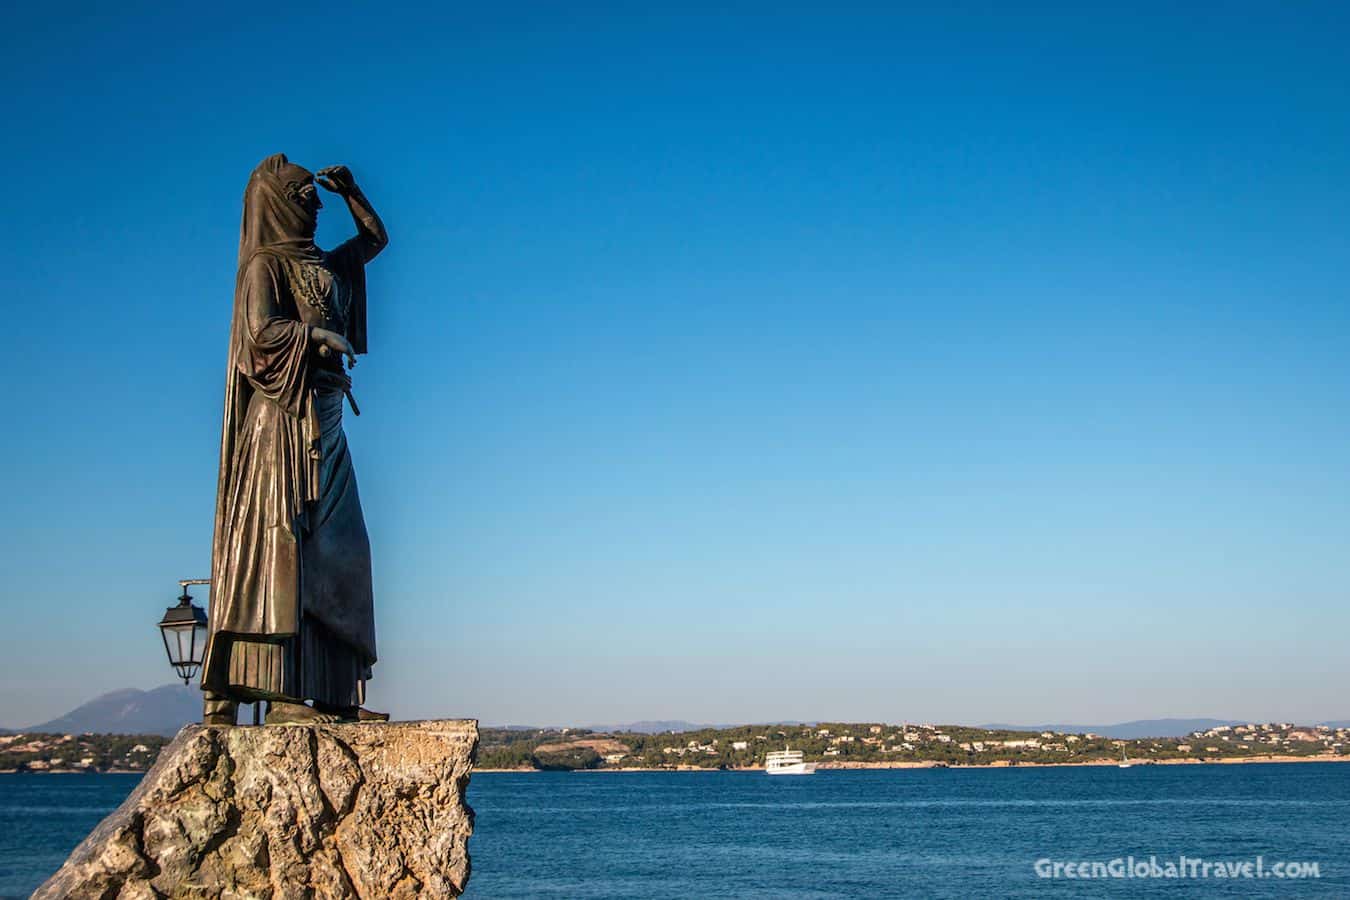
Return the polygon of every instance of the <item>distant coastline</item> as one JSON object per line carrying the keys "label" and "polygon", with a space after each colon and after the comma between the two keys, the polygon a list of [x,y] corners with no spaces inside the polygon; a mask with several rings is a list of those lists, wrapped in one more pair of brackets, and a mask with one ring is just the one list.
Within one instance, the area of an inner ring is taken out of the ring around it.
{"label": "distant coastline", "polygon": [[1249,761],[1270,762],[1350,759],[1350,728],[1326,725],[1300,726],[1290,723],[1219,724],[1179,737],[1112,738],[1096,733],[1032,732],[953,725],[833,722],[812,724],[738,726],[663,733],[610,732],[599,733],[584,729],[481,729],[478,771],[564,770],[667,771],[697,770],[760,771],[770,751],[788,748],[803,752],[805,760],[823,770],[952,767],[967,768],[1070,765],[1136,765]]}
{"label": "distant coastline", "polygon": [[152,734],[95,734],[15,733],[0,737],[0,774],[140,774],[148,770],[170,739]]}
{"label": "distant coastline", "polygon": [[[1046,763],[1040,762],[1011,763],[1004,761],[985,763],[877,762],[824,763],[818,765],[818,771],[842,771],[936,769],[990,769],[1116,767],[1119,762],[1109,759]],[[1339,763],[1350,762],[1350,755],[1325,754],[1313,756],[1257,756],[1204,759],[1178,759],[1141,761],[1133,764],[1138,767],[1159,766],[1184,766],[1271,763]],[[571,770],[579,773],[594,774],[650,773],[675,773],[764,772],[764,766],[749,766],[723,769],[693,766],[672,767],[615,767]],[[473,768],[473,774],[504,774],[541,773],[547,770],[527,766],[516,768]]]}
{"label": "distant coastline", "polygon": [[41,770],[10,768],[0,770],[0,775],[46,776],[51,775],[57,776],[74,775],[142,775],[149,769],[51,769]]}
{"label": "distant coastline", "polygon": [[[768,752],[789,747],[822,770],[1082,766],[1115,766],[1127,761],[1132,766],[1251,762],[1309,762],[1350,760],[1350,727],[1325,725],[1300,726],[1289,723],[1218,725],[1180,737],[1112,738],[1095,733],[1023,732],[954,725],[834,723],[735,726],[663,733],[614,732],[598,733],[585,729],[481,729],[477,772],[564,771],[762,771]],[[148,770],[170,739],[156,735],[30,733],[0,735],[0,774],[138,773]]]}

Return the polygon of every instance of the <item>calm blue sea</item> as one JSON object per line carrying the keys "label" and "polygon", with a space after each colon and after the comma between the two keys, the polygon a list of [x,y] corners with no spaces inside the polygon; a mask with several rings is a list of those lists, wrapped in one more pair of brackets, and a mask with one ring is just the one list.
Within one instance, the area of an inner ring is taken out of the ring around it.
{"label": "calm blue sea", "polygon": [[[824,772],[804,778],[770,778],[758,773],[590,773],[478,774],[468,796],[477,813],[470,898],[558,897],[589,898],[976,896],[1350,896],[1350,763],[973,770],[969,769]],[[0,775],[0,897],[26,896],[135,785],[137,776],[102,775],[34,776]],[[1180,854],[1213,862],[1261,861],[1266,872],[1279,862],[1317,862],[1320,879],[1042,880],[1032,868],[1037,859],[1108,862],[1116,858],[1175,860]]]}

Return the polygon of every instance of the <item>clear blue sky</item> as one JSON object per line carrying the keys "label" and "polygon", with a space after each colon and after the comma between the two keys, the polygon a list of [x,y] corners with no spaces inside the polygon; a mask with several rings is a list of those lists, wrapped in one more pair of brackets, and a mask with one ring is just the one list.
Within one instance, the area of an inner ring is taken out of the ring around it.
{"label": "clear blue sky", "polygon": [[[0,433],[0,583],[6,614],[0,724],[28,725],[106,690],[170,680],[153,625],[183,579],[207,573],[227,335],[242,190],[251,167],[277,150],[310,167],[348,163],[389,225],[391,248],[371,266],[371,353],[354,372],[364,416],[347,422],[374,549],[381,653],[370,701],[401,716],[474,715],[487,722],[818,719],[1098,722],[1169,715],[1302,719],[1349,717],[1350,546],[1350,126],[1344,5],[982,5],[877,13],[839,6],[736,5],[731,13],[617,7],[321,5],[214,14],[136,4],[13,8],[0,41],[5,428]],[[329,200],[319,233],[326,246],[352,233],[341,203]]]}

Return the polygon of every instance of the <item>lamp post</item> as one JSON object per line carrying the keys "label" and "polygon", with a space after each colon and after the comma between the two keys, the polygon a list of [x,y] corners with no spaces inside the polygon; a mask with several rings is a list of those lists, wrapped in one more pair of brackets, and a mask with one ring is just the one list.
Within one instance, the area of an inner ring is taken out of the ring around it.
{"label": "lamp post", "polygon": [[163,618],[158,624],[170,664],[187,685],[196,674],[202,664],[207,640],[208,623],[205,610],[193,603],[188,587],[192,585],[209,585],[210,579],[188,579],[179,581],[183,592],[177,605],[168,608]]}

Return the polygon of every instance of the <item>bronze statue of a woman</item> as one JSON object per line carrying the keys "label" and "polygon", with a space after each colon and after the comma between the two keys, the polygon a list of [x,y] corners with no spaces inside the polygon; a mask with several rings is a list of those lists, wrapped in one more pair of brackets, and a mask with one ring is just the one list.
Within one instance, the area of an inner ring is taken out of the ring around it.
{"label": "bronze statue of a woman", "polygon": [[[213,547],[210,634],[202,674],[206,724],[234,724],[238,702],[268,701],[268,724],[388,718],[361,708],[365,684],[376,658],[370,547],[342,422],[343,401],[352,386],[343,364],[366,352],[366,298],[364,266],[388,244],[385,228],[346,167],[333,166],[313,174],[276,153],[254,169],[245,192],[228,361]],[[359,233],[332,251],[322,251],[313,244],[320,201],[315,183],[345,199]]]}

